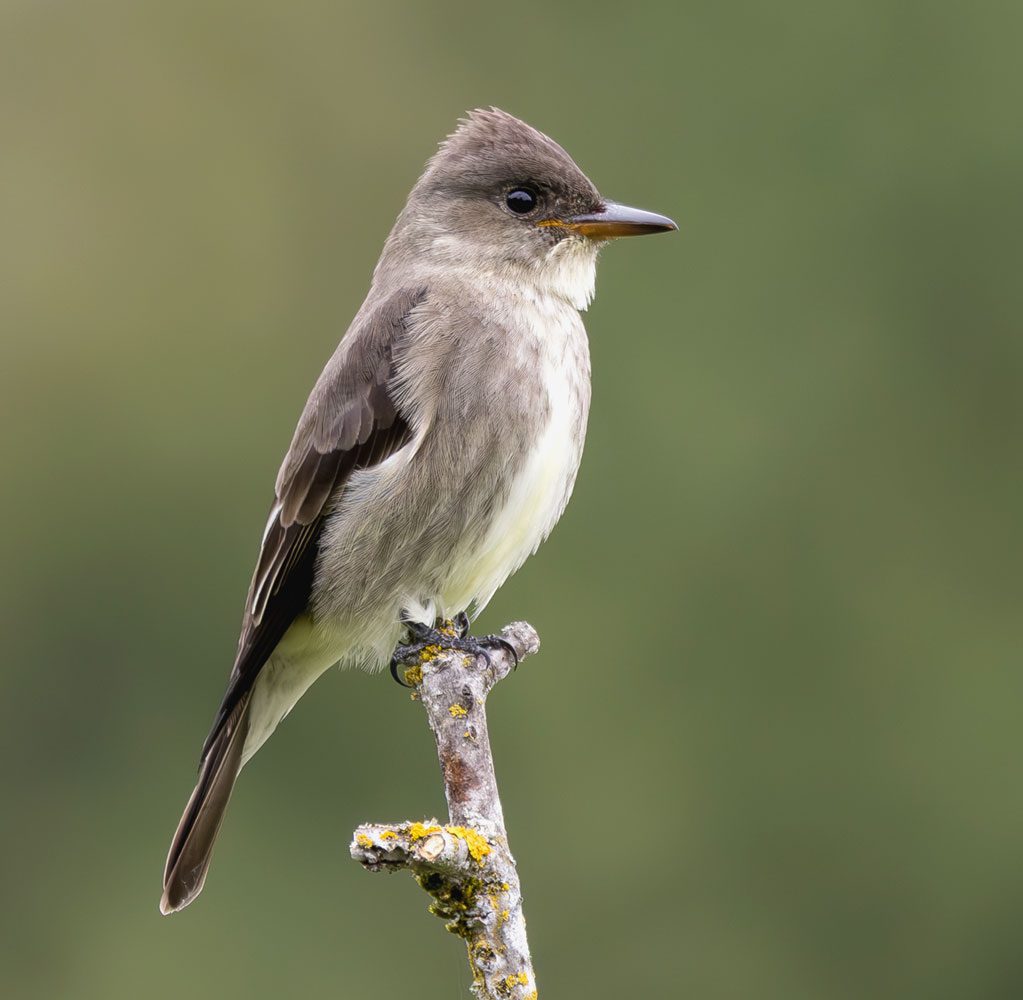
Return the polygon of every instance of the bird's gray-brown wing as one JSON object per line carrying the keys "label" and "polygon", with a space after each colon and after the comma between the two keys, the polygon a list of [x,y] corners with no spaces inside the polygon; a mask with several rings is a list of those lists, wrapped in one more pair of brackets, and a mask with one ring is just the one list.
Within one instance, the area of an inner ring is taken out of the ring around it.
{"label": "bird's gray-brown wing", "polygon": [[353,471],[379,464],[407,443],[412,429],[393,398],[393,382],[412,309],[426,297],[423,289],[397,292],[368,313],[346,336],[313,389],[277,479],[274,501],[247,599],[237,654],[228,687],[202,752],[203,761],[239,701],[250,691],[255,679],[294,620],[306,609],[310,597],[320,534],[326,517]]}

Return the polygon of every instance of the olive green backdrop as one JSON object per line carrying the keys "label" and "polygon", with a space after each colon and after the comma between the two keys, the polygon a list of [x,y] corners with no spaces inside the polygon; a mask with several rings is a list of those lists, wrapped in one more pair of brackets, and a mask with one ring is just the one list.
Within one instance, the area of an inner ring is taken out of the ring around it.
{"label": "olive green backdrop", "polygon": [[385,676],[327,674],[241,779],[204,897],[173,919],[157,915],[161,865],[233,654],[240,611],[277,466],[311,383],[361,300],[382,241],[424,161],[466,108],[496,103],[557,137],[608,196],[675,216],[681,233],[609,247],[589,316],[595,389],[587,452],[572,506],[550,542],[491,603],[483,627],[524,616],[540,629],[545,647],[491,701],[495,750],[543,994],[563,998],[990,998],[1023,995],[1021,748],[1021,256],[1023,147],[1019,4],[922,2],[396,3],[4,2],[0,8],[0,446],[0,614],[4,648],[0,703],[0,992],[13,998],[460,997],[468,991],[465,957],[408,878],[368,876],[347,859],[347,840],[358,821],[437,814],[443,806],[433,748],[418,708]]}

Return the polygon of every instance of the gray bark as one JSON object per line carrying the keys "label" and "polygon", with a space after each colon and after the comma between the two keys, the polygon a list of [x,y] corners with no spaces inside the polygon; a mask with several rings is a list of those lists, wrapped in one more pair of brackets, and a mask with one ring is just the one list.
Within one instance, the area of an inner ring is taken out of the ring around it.
{"label": "gray bark", "polygon": [[[466,940],[475,996],[481,1000],[536,1000],[537,990],[528,946],[520,885],[514,858],[509,849],[488,734],[485,706],[488,692],[513,669],[514,660],[505,649],[490,652],[490,662],[456,651],[429,646],[405,674],[426,711],[428,723],[435,738],[449,812],[446,825],[434,820],[388,824],[363,824],[354,833],[350,855],[370,871],[408,870],[433,898],[430,910],[448,921],[446,928]],[[539,650],[539,637],[530,625],[516,621],[500,633],[516,651],[520,661]]]}

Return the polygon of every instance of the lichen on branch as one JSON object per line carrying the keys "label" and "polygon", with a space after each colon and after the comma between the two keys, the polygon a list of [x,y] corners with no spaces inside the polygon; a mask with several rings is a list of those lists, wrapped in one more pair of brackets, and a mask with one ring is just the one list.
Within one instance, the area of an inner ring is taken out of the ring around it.
{"label": "lichen on branch", "polygon": [[[440,647],[428,647],[404,674],[424,708],[436,742],[449,812],[449,821],[409,821],[396,824],[363,824],[354,832],[350,855],[370,871],[409,870],[432,899],[429,910],[446,921],[447,929],[466,941],[475,995],[481,1000],[535,1000],[537,993],[526,933],[521,891],[515,861],[509,849],[490,747],[485,708],[488,692],[514,669],[516,659],[505,649],[493,649],[486,658]],[[539,649],[539,638],[530,625],[516,621],[501,632],[521,661]]]}

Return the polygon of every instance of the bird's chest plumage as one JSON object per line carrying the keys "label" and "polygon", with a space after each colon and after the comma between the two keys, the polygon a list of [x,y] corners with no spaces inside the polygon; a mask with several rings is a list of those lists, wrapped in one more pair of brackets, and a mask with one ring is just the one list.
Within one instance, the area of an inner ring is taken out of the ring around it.
{"label": "bird's chest plumage", "polygon": [[511,456],[508,475],[495,492],[495,501],[487,518],[458,559],[441,599],[447,609],[484,606],[499,586],[536,550],[558,521],[571,495],[582,454],[590,397],[590,366],[587,339],[578,312],[564,301],[546,297],[526,297],[515,304],[515,331],[509,349],[509,370],[513,374],[505,391],[528,400],[530,432],[520,455]]}

